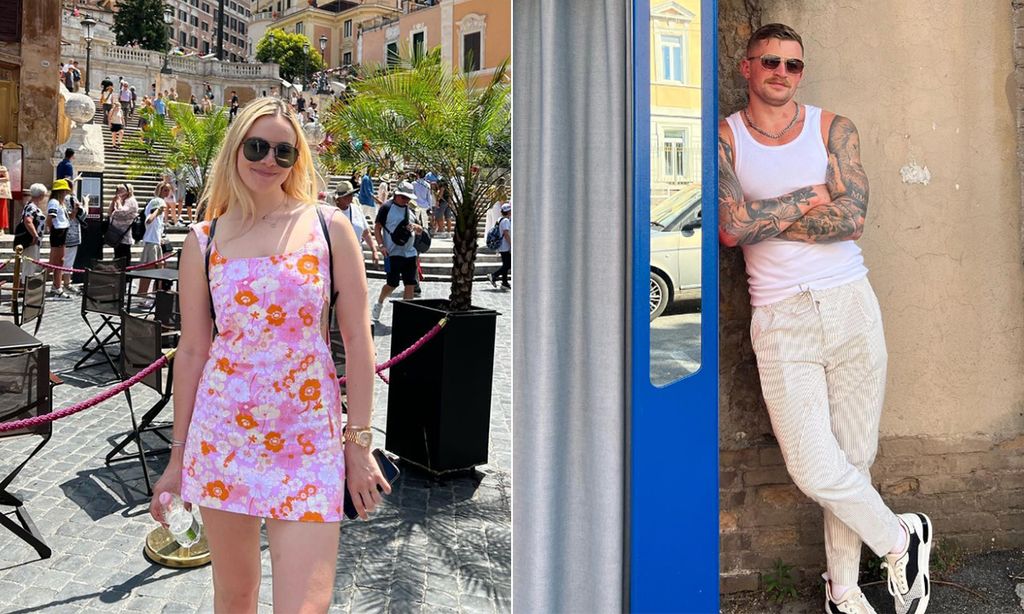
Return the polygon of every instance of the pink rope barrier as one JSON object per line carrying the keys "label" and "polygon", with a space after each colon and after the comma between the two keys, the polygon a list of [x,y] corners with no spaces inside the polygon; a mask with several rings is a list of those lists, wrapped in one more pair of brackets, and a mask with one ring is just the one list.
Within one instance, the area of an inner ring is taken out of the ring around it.
{"label": "pink rope barrier", "polygon": [[2,263],[0,263],[0,270],[3,270],[11,261],[9,260]]}
{"label": "pink rope barrier", "polygon": [[60,266],[38,260],[32,258],[24,257],[24,259],[44,268],[69,273],[82,273],[86,270],[64,267]]}
{"label": "pink rope barrier", "polygon": [[[67,273],[84,273],[86,269],[79,269],[59,266],[46,262],[31,258],[24,258],[24,259],[44,268]],[[173,252],[153,261],[126,267],[124,271],[131,271],[154,266],[169,259],[175,255]]]}
{"label": "pink rope barrier", "polygon": [[[57,420],[80,412],[93,407],[107,400],[140,382],[156,370],[162,368],[174,354],[175,350],[172,350],[132,377],[110,388],[90,399],[82,401],[64,409],[41,416],[0,424],[0,432],[32,427]],[[376,366],[375,372],[385,383],[389,383],[389,379],[382,372],[403,360],[418,350],[440,332],[447,322],[446,316],[418,340],[405,350],[387,361]],[[344,384],[348,377],[339,377],[339,385]]]}
{"label": "pink rope barrier", "polygon": [[126,267],[125,271],[129,271],[136,270],[146,268],[160,263],[170,259],[176,254],[173,251],[153,261],[136,265]]}
{"label": "pink rope barrier", "polygon": [[[388,369],[418,350],[440,332],[447,322],[447,317],[445,317],[418,340],[405,350],[387,361],[376,366],[375,373],[386,383],[390,382],[381,372]],[[347,381],[347,376],[339,377],[339,384],[343,384]]]}
{"label": "pink rope barrier", "polygon": [[158,369],[163,367],[175,351],[171,351],[132,377],[90,399],[83,401],[61,410],[44,415],[17,421],[0,424],[0,432],[36,426],[57,420],[93,407],[133,386]]}

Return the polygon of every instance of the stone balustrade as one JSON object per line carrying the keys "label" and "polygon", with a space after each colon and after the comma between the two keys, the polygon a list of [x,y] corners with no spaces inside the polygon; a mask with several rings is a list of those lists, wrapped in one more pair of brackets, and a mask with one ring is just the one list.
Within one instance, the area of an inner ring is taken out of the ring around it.
{"label": "stone balustrade", "polygon": [[[226,104],[232,90],[236,90],[243,103],[263,93],[272,94],[281,90],[280,66],[272,63],[233,63],[195,57],[169,56],[167,62],[172,74],[168,77],[159,72],[164,65],[165,54],[155,51],[105,44],[93,41],[89,69],[91,76],[91,94],[96,97],[99,92],[99,83],[106,78],[116,82],[118,77],[123,77],[138,88],[140,94],[148,93],[150,83],[160,83],[160,89],[176,88],[180,99],[186,102],[191,94],[199,95],[207,83],[212,87],[218,104]],[[63,47],[62,55],[79,59],[80,67],[85,70],[86,47],[81,43],[71,43]]]}
{"label": "stone balustrade", "polygon": [[[241,79],[250,79],[254,78],[277,80],[279,76],[279,65],[271,63],[235,63],[201,59],[196,57],[170,56],[168,64],[175,73],[196,77],[213,76]],[[93,43],[91,60],[94,76],[98,72],[96,68],[101,64],[113,67],[122,66],[133,66],[159,69],[163,66],[164,54],[156,51],[109,45],[100,45]],[[70,57],[85,58],[86,50],[84,44],[69,44],[64,47],[64,55]],[[108,71],[112,74],[119,74],[118,70]]]}

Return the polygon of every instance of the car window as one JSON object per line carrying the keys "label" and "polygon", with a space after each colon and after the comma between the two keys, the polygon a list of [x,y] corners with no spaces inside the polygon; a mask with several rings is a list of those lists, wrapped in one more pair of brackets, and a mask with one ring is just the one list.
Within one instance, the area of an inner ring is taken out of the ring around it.
{"label": "car window", "polygon": [[667,223],[664,230],[667,232],[680,231],[685,225],[697,222],[698,228],[701,217],[701,206],[700,197],[698,193],[696,201],[686,208],[678,213],[676,217]]}

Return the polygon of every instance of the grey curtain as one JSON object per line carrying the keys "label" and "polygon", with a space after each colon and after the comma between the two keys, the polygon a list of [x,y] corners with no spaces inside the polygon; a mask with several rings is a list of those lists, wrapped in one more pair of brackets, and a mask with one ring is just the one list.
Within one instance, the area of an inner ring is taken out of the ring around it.
{"label": "grey curtain", "polygon": [[580,612],[620,612],[623,606],[626,359],[626,292],[629,207],[627,197],[627,103],[626,58],[629,3],[622,0],[518,0],[514,1],[513,67],[514,125],[514,303],[513,606],[515,613]]}

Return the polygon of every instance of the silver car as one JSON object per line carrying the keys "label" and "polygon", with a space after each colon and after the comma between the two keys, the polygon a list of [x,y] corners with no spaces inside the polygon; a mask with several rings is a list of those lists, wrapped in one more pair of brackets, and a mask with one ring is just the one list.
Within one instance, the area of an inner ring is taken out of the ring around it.
{"label": "silver car", "polygon": [[651,228],[650,320],[654,320],[664,312],[670,303],[681,300],[701,298],[701,246],[702,242],[701,217],[701,189],[699,183],[686,187],[652,208]]}

